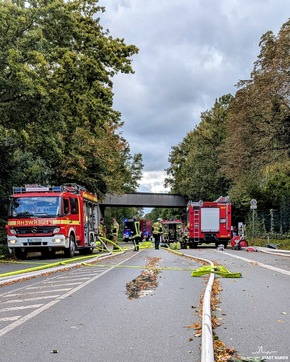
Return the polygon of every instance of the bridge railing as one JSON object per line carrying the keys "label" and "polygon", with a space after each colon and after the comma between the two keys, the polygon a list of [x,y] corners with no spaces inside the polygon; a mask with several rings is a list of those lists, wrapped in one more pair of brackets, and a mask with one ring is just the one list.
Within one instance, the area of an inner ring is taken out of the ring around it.
{"label": "bridge railing", "polygon": [[143,207],[156,208],[158,207],[165,208],[167,207],[182,208],[186,207],[188,200],[184,197],[180,195],[175,194],[157,193],[153,193],[137,192],[135,193],[128,193],[121,195],[117,195],[107,194],[104,200],[100,202],[101,205],[106,206],[114,206]]}

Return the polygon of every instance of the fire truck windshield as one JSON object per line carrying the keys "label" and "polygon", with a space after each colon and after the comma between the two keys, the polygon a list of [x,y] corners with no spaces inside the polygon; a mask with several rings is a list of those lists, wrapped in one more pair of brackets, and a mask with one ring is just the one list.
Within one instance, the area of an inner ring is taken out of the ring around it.
{"label": "fire truck windshield", "polygon": [[56,217],[60,213],[59,210],[61,210],[61,198],[56,196],[40,196],[34,197],[12,197],[9,207],[9,217],[17,218],[34,217]]}

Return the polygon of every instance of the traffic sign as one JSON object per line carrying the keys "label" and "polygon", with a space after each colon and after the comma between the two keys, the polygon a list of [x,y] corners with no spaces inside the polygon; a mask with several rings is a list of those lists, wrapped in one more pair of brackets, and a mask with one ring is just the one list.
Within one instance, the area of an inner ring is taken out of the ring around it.
{"label": "traffic sign", "polygon": [[252,206],[256,206],[257,204],[257,200],[253,199],[250,201],[250,205]]}

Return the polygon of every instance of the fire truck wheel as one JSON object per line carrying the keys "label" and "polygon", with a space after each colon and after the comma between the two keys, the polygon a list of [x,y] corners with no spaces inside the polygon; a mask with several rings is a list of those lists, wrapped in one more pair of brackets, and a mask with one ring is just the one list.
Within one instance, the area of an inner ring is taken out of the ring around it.
{"label": "fire truck wheel", "polygon": [[76,248],[75,242],[75,238],[73,234],[70,234],[69,243],[69,248],[67,249],[65,249],[65,256],[68,257],[74,257]]}
{"label": "fire truck wheel", "polygon": [[20,249],[22,248],[17,248],[13,251],[15,251],[15,255],[17,259],[24,260],[25,260],[27,256],[27,251],[25,250]]}

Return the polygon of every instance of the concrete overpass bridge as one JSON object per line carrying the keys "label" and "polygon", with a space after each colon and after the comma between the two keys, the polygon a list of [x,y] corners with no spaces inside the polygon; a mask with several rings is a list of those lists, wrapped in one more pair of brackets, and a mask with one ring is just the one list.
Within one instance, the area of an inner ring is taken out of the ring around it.
{"label": "concrete overpass bridge", "polygon": [[184,197],[180,195],[175,194],[159,193],[153,193],[137,192],[135,193],[127,193],[121,196],[115,195],[107,194],[104,200],[100,204],[101,207],[135,207],[158,208],[185,208],[188,200]]}

